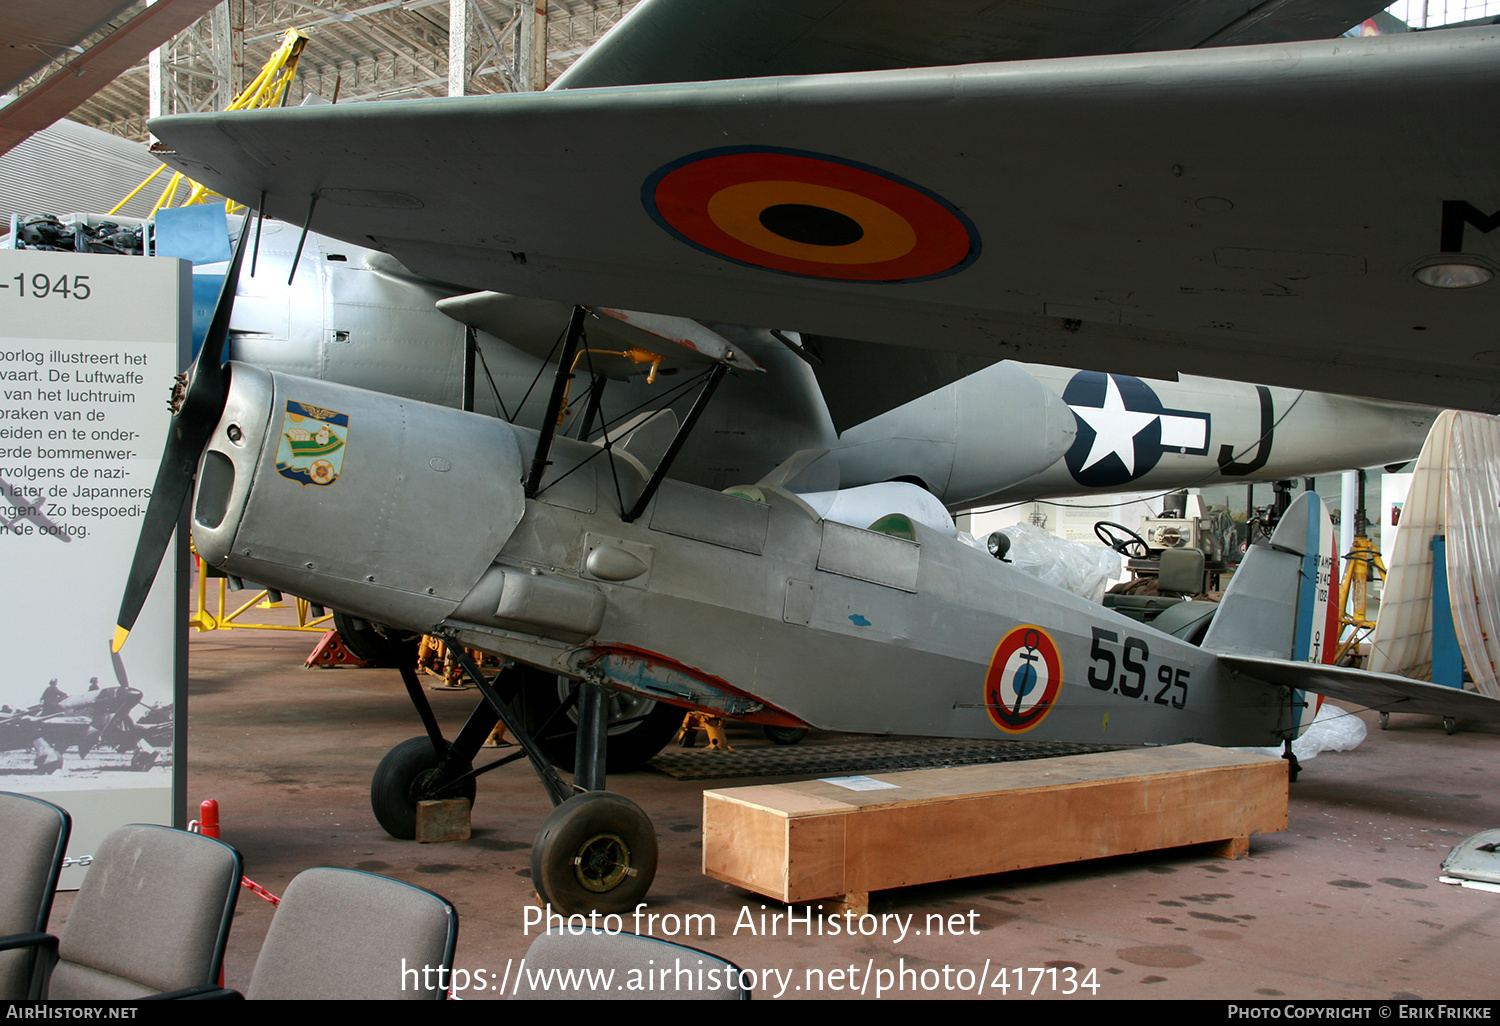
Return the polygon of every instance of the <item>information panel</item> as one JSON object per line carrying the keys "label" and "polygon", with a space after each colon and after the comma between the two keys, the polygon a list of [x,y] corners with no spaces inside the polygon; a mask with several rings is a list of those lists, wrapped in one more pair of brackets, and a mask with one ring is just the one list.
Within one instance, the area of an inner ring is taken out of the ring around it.
{"label": "information panel", "polygon": [[0,678],[0,789],[29,793],[66,807],[75,819],[63,886],[76,886],[82,870],[75,866],[109,831],[126,822],[172,823],[181,819],[181,712],[185,710],[187,577],[177,545],[171,547],[141,617],[119,657],[109,651],[119,604],[170,422],[168,399],[190,335],[191,265],[171,259],[0,250],[0,615],[0,643],[7,671]]}

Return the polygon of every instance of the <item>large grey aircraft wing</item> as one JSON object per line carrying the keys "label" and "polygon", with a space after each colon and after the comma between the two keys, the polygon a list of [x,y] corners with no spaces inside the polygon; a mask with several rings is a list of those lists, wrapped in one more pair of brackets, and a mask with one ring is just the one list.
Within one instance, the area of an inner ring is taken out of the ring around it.
{"label": "large grey aircraft wing", "polygon": [[1282,0],[1265,4],[1238,0],[1075,0],[1067,3],[976,3],[964,0],[644,0],[602,40],[578,59],[552,86],[557,89],[878,70],[1332,38],[1382,10],[1382,0]]}
{"label": "large grey aircraft wing", "polygon": [[[1073,0],[1066,4],[976,3],[964,0],[644,0],[574,63],[550,88],[581,88],[942,66],[988,62],[1333,38],[1380,11],[1382,0],[1280,0],[1268,4],[1241,0]],[[795,350],[809,356],[834,423],[841,431],[994,363],[994,357],[936,353],[928,349],[888,346],[872,351],[863,341],[809,337]]]}
{"label": "large grey aircraft wing", "polygon": [[1247,376],[1275,384],[1492,411],[1500,408],[1499,281],[1466,289],[1429,288],[1414,273],[1428,265],[1465,262],[1488,274],[1500,268],[1500,188],[1491,172],[1500,157],[1500,30],[1478,29],[1359,39],[870,73],[637,87],[178,117],[152,123],[187,173],[222,193],[255,202],[264,191],[271,215],[313,223],[315,229],[389,251],[420,274],[513,294],[1095,369]]}

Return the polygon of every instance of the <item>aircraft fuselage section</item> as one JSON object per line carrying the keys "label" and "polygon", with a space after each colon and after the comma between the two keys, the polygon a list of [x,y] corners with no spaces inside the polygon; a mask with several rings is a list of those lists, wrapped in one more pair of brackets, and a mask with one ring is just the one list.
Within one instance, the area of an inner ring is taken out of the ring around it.
{"label": "aircraft fuselage section", "polygon": [[[494,570],[510,583],[533,573],[575,591],[576,629],[593,631],[580,641],[559,634],[559,614],[533,627],[516,620],[466,621],[468,602],[446,624],[461,641],[547,668],[678,704],[765,723],[802,723],[841,731],[1132,744],[1194,740],[1220,744],[1273,744],[1285,714],[1277,689],[1222,680],[1212,654],[1037,582],[961,542],[911,522],[893,524],[910,539],[817,519],[794,495],[770,490],[762,503],[669,483],[639,523],[603,525],[586,515],[534,500]],[[641,565],[638,582],[599,580],[585,566],[603,548],[630,553]]]}
{"label": "aircraft fuselage section", "polygon": [[800,723],[846,731],[1123,743],[1198,741],[1219,744],[1271,743],[1289,713],[1279,688],[1225,680],[1214,655],[1043,584],[895,510],[865,530],[822,519],[796,495],[766,486],[733,494],[667,480],[637,520],[625,522],[649,475],[630,455],[557,438],[536,498],[523,498],[520,477],[532,460],[537,434],[482,416],[234,365],[226,410],[205,455],[193,508],[195,538],[203,558],[227,571],[399,629],[440,634],[530,664],[674,702],[775,723]]}
{"label": "aircraft fuselage section", "polygon": [[[864,483],[881,475],[919,477],[934,487],[951,509],[1040,498],[1220,485],[1306,476],[1414,459],[1439,409],[1184,375],[1175,380],[1146,379],[1122,374],[1006,362],[992,366],[842,433],[837,449],[846,484]],[[1067,432],[1059,445],[1057,426],[1034,415],[1017,430],[939,431],[933,427],[962,421],[967,410],[1001,406],[1038,388],[1066,404]],[[1027,473],[1015,453],[1050,454],[1043,467]]]}

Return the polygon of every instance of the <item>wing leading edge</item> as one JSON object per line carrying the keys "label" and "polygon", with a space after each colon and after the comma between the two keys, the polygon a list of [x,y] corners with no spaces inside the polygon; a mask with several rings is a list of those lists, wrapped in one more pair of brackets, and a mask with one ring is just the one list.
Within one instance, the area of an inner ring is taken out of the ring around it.
{"label": "wing leading edge", "polygon": [[[221,192],[266,201],[272,215],[303,221],[315,195],[314,229],[386,250],[423,275],[509,293],[1013,359],[1148,373],[1163,366],[1198,374],[1244,373],[1249,358],[1263,382],[1493,411],[1500,408],[1500,354],[1487,339],[1500,311],[1500,282],[1456,293],[1417,284],[1412,271],[1454,245],[1472,262],[1500,269],[1500,233],[1489,233],[1500,190],[1489,171],[1500,158],[1500,140],[1488,128],[1500,113],[1500,31],[1475,31],[850,75],[611,89],[179,117],[152,123],[183,169]],[[793,217],[785,224],[757,219],[774,208]],[[1379,128],[1351,135],[1345,127],[1374,121]]]}

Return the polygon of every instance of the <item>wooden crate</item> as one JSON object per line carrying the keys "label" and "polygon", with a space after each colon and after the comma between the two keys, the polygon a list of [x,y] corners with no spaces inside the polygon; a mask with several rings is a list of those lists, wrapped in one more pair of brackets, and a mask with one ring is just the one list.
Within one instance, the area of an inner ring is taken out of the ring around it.
{"label": "wooden crate", "polygon": [[897,787],[883,790],[853,790],[822,780],[705,791],[703,863],[704,874],[789,903],[836,898],[856,909],[866,904],[870,891],[1184,845],[1220,842],[1220,854],[1235,858],[1247,852],[1249,834],[1287,829],[1287,765],[1282,759],[1191,744],[1008,763],[875,774],[874,779]]}

